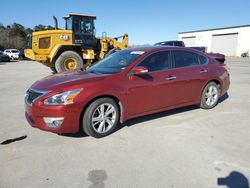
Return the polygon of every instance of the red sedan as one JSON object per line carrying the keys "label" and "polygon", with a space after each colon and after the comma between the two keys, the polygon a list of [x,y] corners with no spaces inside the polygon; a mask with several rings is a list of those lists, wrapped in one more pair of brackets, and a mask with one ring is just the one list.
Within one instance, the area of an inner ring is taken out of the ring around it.
{"label": "red sedan", "polygon": [[83,130],[87,134],[97,138],[103,137],[109,135],[119,123],[122,123],[129,119],[136,117],[194,104],[198,105],[204,109],[211,109],[217,105],[219,97],[226,93],[230,84],[228,67],[222,62],[214,57],[192,49],[176,47],[149,47],[143,48],[129,49],[117,52],[109,56],[90,67],[85,71],[66,72],[49,76],[34,83],[28,90],[25,97],[26,117],[31,126],[47,131],[58,133],[75,133]]}

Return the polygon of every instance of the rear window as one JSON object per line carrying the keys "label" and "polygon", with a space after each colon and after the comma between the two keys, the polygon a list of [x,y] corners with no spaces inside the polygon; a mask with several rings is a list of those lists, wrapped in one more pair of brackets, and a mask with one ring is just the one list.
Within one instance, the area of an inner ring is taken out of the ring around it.
{"label": "rear window", "polygon": [[184,44],[180,41],[175,41],[174,44],[174,46],[177,46],[182,47],[183,45]]}
{"label": "rear window", "polygon": [[173,42],[165,42],[164,45],[171,46],[173,46]]}

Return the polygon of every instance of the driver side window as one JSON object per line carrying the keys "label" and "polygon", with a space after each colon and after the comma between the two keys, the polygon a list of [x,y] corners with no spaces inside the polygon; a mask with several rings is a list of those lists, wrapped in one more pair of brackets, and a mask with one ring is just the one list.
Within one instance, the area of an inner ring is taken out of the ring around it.
{"label": "driver side window", "polygon": [[142,61],[138,66],[142,66],[147,68],[149,73],[150,72],[161,71],[171,69],[171,56],[170,51],[160,51],[162,52],[157,52],[153,54],[152,54]]}

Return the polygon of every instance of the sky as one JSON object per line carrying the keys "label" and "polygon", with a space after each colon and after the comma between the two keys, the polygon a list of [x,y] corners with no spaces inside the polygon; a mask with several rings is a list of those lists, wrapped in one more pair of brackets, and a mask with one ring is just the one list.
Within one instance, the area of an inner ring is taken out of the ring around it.
{"label": "sky", "polygon": [[58,18],[60,28],[64,28],[64,22],[63,17],[70,13],[89,14],[93,14],[97,16],[95,24],[97,32],[97,37],[101,36],[102,32],[106,31],[109,37],[116,37],[128,33],[129,35],[129,43],[134,45],[147,44],[153,44],[157,42],[169,40],[176,40],[179,32],[225,27],[250,24],[250,0],[210,0],[204,1],[200,0],[175,0],[171,1],[163,0],[0,0],[0,22],[6,26],[15,22],[31,28],[38,24],[49,25],[53,25],[53,15]]}

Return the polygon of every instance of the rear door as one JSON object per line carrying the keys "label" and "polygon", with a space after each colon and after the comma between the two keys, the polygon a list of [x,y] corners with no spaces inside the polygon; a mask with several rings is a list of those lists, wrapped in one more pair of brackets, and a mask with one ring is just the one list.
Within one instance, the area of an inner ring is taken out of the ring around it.
{"label": "rear door", "polygon": [[173,52],[174,68],[176,71],[176,83],[177,89],[176,87],[177,92],[178,104],[183,104],[193,102],[199,100],[199,97],[202,91],[204,85],[208,77],[209,70],[208,63],[208,58],[204,56],[197,54],[196,53],[184,50],[174,50]]}

